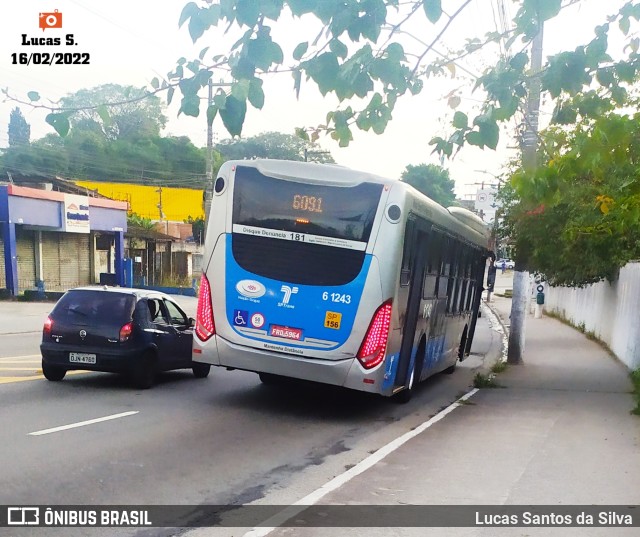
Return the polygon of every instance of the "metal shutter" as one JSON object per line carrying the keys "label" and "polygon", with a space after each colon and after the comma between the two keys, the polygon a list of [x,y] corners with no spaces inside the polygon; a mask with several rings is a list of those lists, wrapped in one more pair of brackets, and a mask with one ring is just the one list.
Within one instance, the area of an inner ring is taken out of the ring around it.
{"label": "metal shutter", "polygon": [[31,230],[26,230],[21,227],[16,226],[17,259],[18,271],[18,287],[20,292],[26,289],[35,289],[35,255],[34,248],[35,232]]}

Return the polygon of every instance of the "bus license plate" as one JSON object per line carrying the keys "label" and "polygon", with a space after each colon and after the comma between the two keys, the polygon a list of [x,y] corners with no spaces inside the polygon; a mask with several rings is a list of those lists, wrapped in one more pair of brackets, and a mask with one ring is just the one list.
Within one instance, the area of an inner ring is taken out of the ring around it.
{"label": "bus license plate", "polygon": [[325,316],[325,320],[324,325],[327,328],[339,330],[340,329],[341,319],[342,314],[335,312],[327,311]]}
{"label": "bus license plate", "polygon": [[69,356],[69,360],[71,363],[94,364],[96,364],[96,354],[82,353],[77,353],[71,352]]}
{"label": "bus license plate", "polygon": [[300,340],[302,335],[302,329],[293,328],[277,325],[271,325],[270,331],[270,335],[272,336],[290,339],[295,340]]}

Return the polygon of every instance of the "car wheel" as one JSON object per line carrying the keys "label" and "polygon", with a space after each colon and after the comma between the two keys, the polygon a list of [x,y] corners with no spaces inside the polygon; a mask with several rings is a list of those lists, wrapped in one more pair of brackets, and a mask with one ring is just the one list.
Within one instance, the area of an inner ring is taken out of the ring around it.
{"label": "car wheel", "polygon": [[205,378],[209,375],[211,366],[210,364],[198,363],[193,362],[192,367],[193,375],[197,378]]}
{"label": "car wheel", "polygon": [[138,361],[134,369],[132,376],[135,387],[139,389],[148,389],[152,387],[155,381],[156,371],[155,357],[152,352],[146,352]]}
{"label": "car wheel", "polygon": [[42,367],[43,375],[47,380],[56,382],[61,380],[65,377],[66,373],[66,369],[61,367],[47,364],[43,360]]}

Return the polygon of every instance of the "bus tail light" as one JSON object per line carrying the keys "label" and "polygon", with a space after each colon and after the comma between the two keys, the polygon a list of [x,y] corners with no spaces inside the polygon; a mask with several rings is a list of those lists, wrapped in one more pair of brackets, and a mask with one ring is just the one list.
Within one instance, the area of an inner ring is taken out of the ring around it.
{"label": "bus tail light", "polygon": [[373,317],[361,346],[356,356],[365,369],[370,369],[378,365],[384,360],[391,322],[392,304],[391,299],[381,305],[377,310]]}
{"label": "bus tail light", "polygon": [[206,341],[215,335],[215,326],[211,298],[211,289],[207,278],[203,272],[201,279],[197,309],[197,317],[195,331],[196,334],[201,341]]}

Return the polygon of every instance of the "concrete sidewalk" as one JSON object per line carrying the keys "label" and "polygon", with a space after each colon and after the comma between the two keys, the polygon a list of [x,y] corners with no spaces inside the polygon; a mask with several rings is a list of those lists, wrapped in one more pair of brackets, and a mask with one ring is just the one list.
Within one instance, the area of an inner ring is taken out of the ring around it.
{"label": "concrete sidewalk", "polygon": [[[535,319],[529,314],[526,324],[524,365],[510,366],[496,377],[498,388],[480,390],[444,418],[404,444],[375,465],[321,498],[318,504],[425,505],[640,505],[640,418],[629,413],[634,406],[627,369],[581,333],[550,317]],[[279,528],[271,536],[294,536],[483,535],[545,535],[579,536],[640,535],[640,528],[577,527],[547,528],[520,527],[504,528],[449,528]],[[508,274],[498,274],[495,294],[490,306],[508,326],[511,299],[497,296],[510,286]],[[636,509],[635,524],[640,515]]]}

